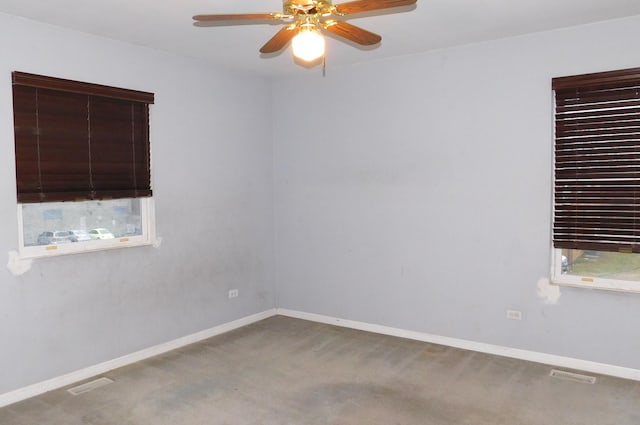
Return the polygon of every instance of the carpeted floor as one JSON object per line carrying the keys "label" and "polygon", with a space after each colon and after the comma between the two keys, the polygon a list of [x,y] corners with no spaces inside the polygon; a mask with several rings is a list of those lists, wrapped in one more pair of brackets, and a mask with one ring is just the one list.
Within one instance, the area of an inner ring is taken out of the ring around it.
{"label": "carpeted floor", "polygon": [[115,382],[75,397],[62,389],[0,409],[0,425],[191,425],[200,424],[259,425],[282,424],[389,425],[393,424],[440,425],[572,425],[640,425],[640,383],[598,375],[596,384],[587,384],[551,377],[549,366],[278,316],[251,325],[163,355],[103,374]]}

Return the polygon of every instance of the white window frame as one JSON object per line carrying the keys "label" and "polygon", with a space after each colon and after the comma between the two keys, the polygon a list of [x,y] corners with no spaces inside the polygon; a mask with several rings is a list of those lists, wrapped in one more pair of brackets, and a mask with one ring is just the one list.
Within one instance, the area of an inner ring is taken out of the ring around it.
{"label": "white window frame", "polygon": [[17,209],[19,236],[19,256],[24,259],[31,259],[107,250],[131,247],[156,245],[155,217],[155,205],[152,197],[140,198],[140,213],[142,225],[142,234],[103,240],[95,240],[55,245],[24,246],[24,228],[22,204],[17,204]]}

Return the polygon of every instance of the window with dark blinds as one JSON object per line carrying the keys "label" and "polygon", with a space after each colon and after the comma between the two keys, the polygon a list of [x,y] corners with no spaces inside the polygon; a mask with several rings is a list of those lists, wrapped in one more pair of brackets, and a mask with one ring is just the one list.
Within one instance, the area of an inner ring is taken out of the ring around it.
{"label": "window with dark blinds", "polygon": [[149,105],[154,102],[154,95],[149,93],[18,72],[12,72],[15,143],[17,198],[19,203],[45,202],[143,197],[152,196],[150,177]]}
{"label": "window with dark blinds", "polygon": [[555,93],[555,172],[553,242],[556,248],[628,252],[640,252],[640,68],[558,78],[552,79],[552,87]]}

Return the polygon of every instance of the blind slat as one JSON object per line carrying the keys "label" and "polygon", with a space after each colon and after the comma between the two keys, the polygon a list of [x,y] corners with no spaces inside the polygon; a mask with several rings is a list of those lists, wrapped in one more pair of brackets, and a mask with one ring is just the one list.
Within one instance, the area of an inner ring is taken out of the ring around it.
{"label": "blind slat", "polygon": [[561,168],[565,166],[574,164],[578,155],[583,156],[584,160],[580,162],[582,164],[592,162],[595,164],[630,164],[635,164],[637,159],[637,155],[634,151],[624,152],[604,152],[601,150],[589,150],[585,152],[576,152],[574,151],[570,153],[562,152],[557,153],[556,164]]}
{"label": "blind slat", "polygon": [[627,115],[635,118],[640,111],[640,108],[631,107],[629,108],[610,108],[598,110],[590,111],[580,111],[569,113],[561,113],[556,110],[556,121],[561,120],[567,120],[587,118],[594,117],[608,117],[623,116]]}
{"label": "blind slat", "polygon": [[636,126],[626,127],[628,126],[620,126],[616,127],[612,127],[600,128],[596,127],[568,130],[561,127],[557,128],[558,139],[561,140],[568,137],[582,137],[584,136],[589,137],[603,135],[616,135],[614,136],[623,135],[632,136],[636,138],[640,138],[640,127]]}
{"label": "blind slat", "polygon": [[597,111],[611,109],[620,109],[631,108],[640,106],[640,100],[631,100],[627,101],[613,102],[596,106],[589,104],[565,105],[556,105],[556,113],[568,114],[580,112],[585,111]]}
{"label": "blind slat", "polygon": [[558,106],[563,106],[587,104],[593,105],[595,110],[597,104],[601,104],[606,107],[610,103],[622,101],[632,101],[640,99],[639,87],[633,87],[631,88],[613,90],[591,91],[576,90],[573,93],[569,92],[561,93],[557,103]]}
{"label": "blind slat", "polygon": [[599,251],[609,251],[616,252],[621,251],[625,252],[640,253],[640,244],[628,243],[627,244],[599,242],[586,241],[562,240],[558,239],[553,241],[556,248],[571,249],[577,249]]}

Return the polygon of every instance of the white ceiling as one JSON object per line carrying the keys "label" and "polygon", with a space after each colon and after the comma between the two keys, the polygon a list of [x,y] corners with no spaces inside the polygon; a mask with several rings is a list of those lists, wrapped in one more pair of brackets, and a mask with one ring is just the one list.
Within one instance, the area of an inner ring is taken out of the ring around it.
{"label": "white ceiling", "polygon": [[[35,20],[136,44],[225,64],[229,67],[270,76],[296,72],[313,72],[293,62],[289,47],[276,57],[262,58],[257,50],[280,29],[278,25],[250,25],[206,27],[193,27],[191,16],[198,14],[270,12],[282,11],[281,0],[0,0],[0,12],[26,17]],[[362,17],[349,22],[381,35],[383,41],[372,49],[361,49],[331,38],[327,42],[327,67],[378,59],[482,41],[618,18],[640,14],[640,0],[418,0],[416,9],[399,13]],[[335,0],[336,4],[345,1]]]}

